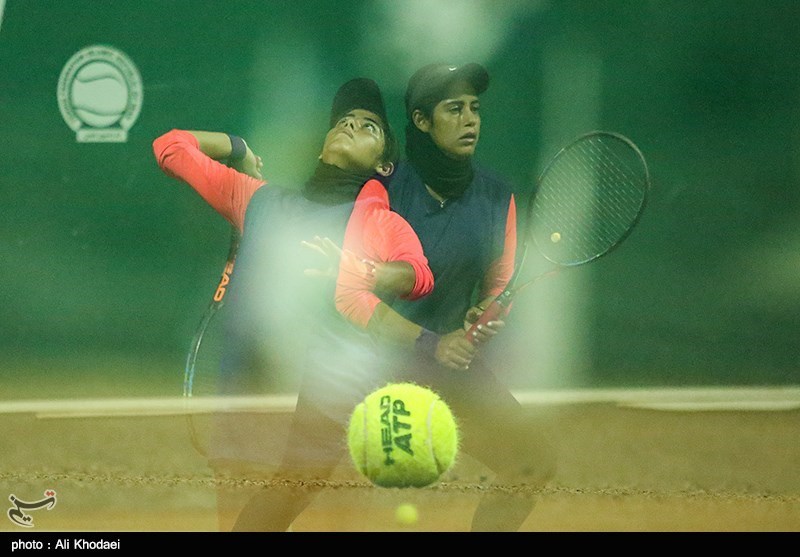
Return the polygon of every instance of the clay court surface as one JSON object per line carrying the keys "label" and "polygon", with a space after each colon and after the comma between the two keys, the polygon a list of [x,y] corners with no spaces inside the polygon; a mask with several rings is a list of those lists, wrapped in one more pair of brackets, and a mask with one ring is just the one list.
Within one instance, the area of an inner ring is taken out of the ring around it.
{"label": "clay court surface", "polygon": [[[539,502],[521,530],[529,532],[800,532],[800,388],[766,388],[551,391],[518,393],[532,414],[545,419],[558,443],[559,467],[555,478],[539,493]],[[0,452],[0,491],[4,500],[39,501],[48,489],[56,491],[57,505],[29,511],[33,527],[22,528],[3,515],[0,532],[212,532],[217,530],[213,476],[204,458],[194,449],[188,437],[180,397],[39,398],[28,396],[0,401]],[[465,455],[439,483],[422,489],[387,489],[370,486],[345,461],[318,498],[294,523],[293,531],[334,532],[405,531],[468,532],[471,513],[488,487],[489,472]],[[396,523],[394,510],[403,501],[416,504],[420,520],[412,527]],[[268,403],[277,423],[289,417],[292,397],[279,397]],[[231,478],[227,486],[242,492],[267,485],[242,478]],[[498,490],[512,498],[527,486],[504,486]]]}

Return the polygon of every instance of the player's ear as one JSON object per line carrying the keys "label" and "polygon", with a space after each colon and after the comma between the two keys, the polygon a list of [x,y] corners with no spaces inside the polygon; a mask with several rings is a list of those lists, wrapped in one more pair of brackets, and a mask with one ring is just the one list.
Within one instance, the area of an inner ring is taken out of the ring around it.
{"label": "player's ear", "polygon": [[395,168],[393,163],[389,162],[380,162],[376,168],[376,172],[380,175],[384,177],[390,176],[393,172]]}
{"label": "player's ear", "polygon": [[421,110],[415,109],[412,113],[412,120],[415,126],[422,132],[427,133],[430,131],[431,123],[429,119],[425,116]]}

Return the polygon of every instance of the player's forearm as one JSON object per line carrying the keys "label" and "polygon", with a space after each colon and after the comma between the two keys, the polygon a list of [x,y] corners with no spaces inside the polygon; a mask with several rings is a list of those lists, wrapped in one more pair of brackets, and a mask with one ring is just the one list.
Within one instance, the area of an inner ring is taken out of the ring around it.
{"label": "player's forearm", "polygon": [[385,293],[399,297],[407,297],[413,290],[416,283],[416,273],[414,268],[410,263],[403,261],[388,262],[375,264],[376,268],[376,282],[375,291]]}
{"label": "player's forearm", "polygon": [[200,131],[188,130],[198,141],[200,150],[206,155],[215,160],[222,160],[230,157],[232,150],[232,146],[230,138],[228,134],[220,132]]}
{"label": "player's forearm", "polygon": [[401,316],[386,303],[382,302],[376,306],[367,326],[367,331],[376,342],[407,348],[413,348],[423,329],[418,325]]}
{"label": "player's forearm", "polygon": [[[230,141],[227,134],[211,132],[192,132],[187,130],[173,129],[153,140],[153,151],[160,168],[167,174],[191,186],[204,200],[227,220],[242,230],[246,209],[252,195],[264,182],[236,171],[216,160],[212,155],[230,154]],[[201,147],[201,139],[206,143],[206,147],[211,154],[204,152]],[[229,142],[227,146],[219,145],[225,141]]]}

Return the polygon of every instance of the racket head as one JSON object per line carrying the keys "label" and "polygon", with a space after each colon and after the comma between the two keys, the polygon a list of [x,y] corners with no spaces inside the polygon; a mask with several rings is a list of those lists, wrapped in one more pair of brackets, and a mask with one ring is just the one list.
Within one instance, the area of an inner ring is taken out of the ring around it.
{"label": "racket head", "polygon": [[[627,238],[638,223],[645,207],[650,188],[650,174],[644,155],[630,139],[616,132],[592,131],[578,137],[558,151],[541,172],[536,189],[529,197],[524,217],[521,252],[510,284],[467,332],[467,338],[472,341],[472,334],[477,326],[497,317],[510,305],[516,294],[545,277],[556,273],[566,267],[573,267],[594,261],[615,249]],[[529,260],[531,243],[543,259],[533,264]]]}
{"label": "racket head", "polygon": [[628,237],[639,221],[645,207],[650,187],[650,173],[642,152],[630,139],[619,133],[607,131],[591,131],[580,136],[561,149],[550,161],[540,175],[537,185],[528,205],[526,250],[531,242],[545,259],[559,266],[577,266],[593,261],[611,252]]}

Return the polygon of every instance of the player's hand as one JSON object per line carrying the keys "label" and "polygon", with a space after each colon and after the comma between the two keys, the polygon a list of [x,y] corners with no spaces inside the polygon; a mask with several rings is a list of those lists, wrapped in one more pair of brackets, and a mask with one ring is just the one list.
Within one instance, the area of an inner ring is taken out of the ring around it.
{"label": "player's hand", "polygon": [[303,273],[307,276],[326,278],[335,280],[338,276],[342,252],[341,248],[328,238],[323,238],[316,236],[310,241],[301,241],[302,245],[322,255],[320,267],[305,269]]}
{"label": "player's hand", "polygon": [[327,237],[323,238],[316,236],[310,241],[301,241],[302,245],[319,253],[322,257],[322,262],[319,268],[310,268],[303,270],[306,276],[316,277],[337,280],[340,274],[347,275],[349,287],[372,291],[375,287],[376,281],[376,267],[375,263],[359,257],[350,250],[342,249],[335,243]]}
{"label": "player's hand", "polygon": [[452,369],[461,370],[468,369],[469,365],[477,352],[477,348],[465,338],[463,330],[458,330],[441,336],[436,348],[435,358],[440,364]]}
{"label": "player's hand", "polygon": [[[475,344],[483,344],[489,341],[505,327],[505,321],[497,319],[478,326],[472,334]],[[483,301],[477,305],[472,307],[467,311],[464,322],[464,330],[468,331],[472,326],[480,317],[491,302],[492,298]]]}
{"label": "player's hand", "polygon": [[261,157],[257,155],[247,145],[245,158],[234,165],[237,170],[250,176],[257,179],[263,179],[262,173],[263,165],[263,161]]}

